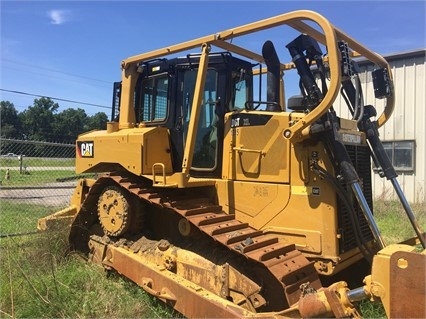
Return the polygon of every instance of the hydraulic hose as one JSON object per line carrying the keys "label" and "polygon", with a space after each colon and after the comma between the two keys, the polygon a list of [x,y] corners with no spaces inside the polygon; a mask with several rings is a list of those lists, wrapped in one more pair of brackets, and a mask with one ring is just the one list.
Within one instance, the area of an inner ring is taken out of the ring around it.
{"label": "hydraulic hose", "polygon": [[340,198],[343,204],[349,212],[349,218],[352,226],[354,230],[355,240],[358,247],[366,260],[371,264],[373,253],[366,244],[366,242],[362,235],[362,234],[358,219],[355,217],[356,213],[350,202],[347,195],[342,187],[331,174],[319,166],[315,164],[311,168],[322,178],[323,178],[329,182],[335,190],[337,194]]}
{"label": "hydraulic hose", "polygon": [[370,208],[367,203],[361,187],[359,183],[359,177],[352,163],[349,155],[344,144],[340,140],[337,136],[338,119],[334,111],[328,111],[328,120],[331,124],[331,128],[325,132],[322,136],[325,140],[327,146],[328,145],[334,156],[336,162],[345,182],[350,185],[356,197],[362,211],[368,222],[370,228],[376,241],[381,248],[385,247],[384,241],[381,235]]}

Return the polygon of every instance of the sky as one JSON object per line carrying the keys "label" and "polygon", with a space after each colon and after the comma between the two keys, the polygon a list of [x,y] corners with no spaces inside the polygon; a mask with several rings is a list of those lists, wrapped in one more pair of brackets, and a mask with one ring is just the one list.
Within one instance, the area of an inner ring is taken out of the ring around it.
{"label": "sky", "polygon": [[[0,1],[0,99],[12,102],[18,112],[22,112],[40,96],[52,97],[60,106],[59,111],[68,108],[83,108],[89,116],[101,111],[110,116],[113,82],[121,80],[120,62],[127,57],[208,35],[245,24],[295,10],[313,10],[323,15],[333,24],[372,50],[384,55],[426,48],[426,1],[283,1],[160,1]],[[270,35],[278,51],[286,51],[285,45],[295,38],[293,33],[275,32]],[[261,52],[261,45],[267,38],[263,35],[246,39],[241,38],[235,43]]]}

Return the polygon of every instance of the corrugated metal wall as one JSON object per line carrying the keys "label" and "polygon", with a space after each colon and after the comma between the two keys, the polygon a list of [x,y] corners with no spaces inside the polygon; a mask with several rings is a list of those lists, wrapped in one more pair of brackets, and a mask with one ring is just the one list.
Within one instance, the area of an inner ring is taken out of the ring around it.
{"label": "corrugated metal wall", "polygon": [[[391,67],[394,81],[396,103],[394,113],[388,122],[379,129],[381,141],[392,141],[415,140],[414,171],[398,171],[398,180],[409,202],[425,202],[426,186],[426,96],[426,69],[425,56],[426,50],[419,50],[386,57]],[[361,80],[365,99],[364,104],[373,104],[380,115],[383,110],[385,101],[375,99],[371,83],[372,81],[371,72],[375,68],[371,65],[360,62]],[[373,193],[375,198],[392,199],[396,198],[391,182],[381,177],[377,173],[373,173]],[[337,113],[349,118],[349,112],[343,99],[339,98],[335,106]],[[368,82],[369,89],[365,88]]]}

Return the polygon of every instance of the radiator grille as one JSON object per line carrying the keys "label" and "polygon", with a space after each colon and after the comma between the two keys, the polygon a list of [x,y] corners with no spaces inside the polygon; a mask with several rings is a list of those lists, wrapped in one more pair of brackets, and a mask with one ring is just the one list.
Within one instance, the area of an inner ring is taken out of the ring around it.
{"label": "radiator grille", "polygon": [[[373,210],[372,191],[370,154],[368,146],[361,146],[345,145],[354,166],[360,178],[363,192],[370,209]],[[356,239],[353,227],[349,215],[350,213],[339,197],[338,200],[338,220],[339,230],[341,234],[339,245],[341,253],[345,252],[357,247]],[[367,221],[352,192],[353,191],[347,189],[347,185],[343,185],[349,195],[352,204],[355,210],[357,219],[358,219],[362,235],[365,241],[369,241],[373,239],[373,235],[368,225]]]}

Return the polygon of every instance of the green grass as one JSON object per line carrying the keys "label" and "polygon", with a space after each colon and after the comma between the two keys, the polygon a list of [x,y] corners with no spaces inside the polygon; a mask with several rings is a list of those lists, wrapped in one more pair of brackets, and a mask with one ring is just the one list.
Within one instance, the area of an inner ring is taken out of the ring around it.
{"label": "green grass", "polygon": [[[157,318],[176,317],[176,314],[159,301],[146,294],[143,290],[127,280],[113,273],[106,275],[100,266],[84,262],[77,254],[69,254],[67,236],[65,232],[48,232],[21,236],[0,238],[0,318],[136,318],[144,317]],[[18,204],[2,200],[0,218],[0,234],[4,235],[35,231],[38,219],[56,211],[54,208],[36,205]]]}
{"label": "green grass", "polygon": [[155,300],[129,281],[113,273],[108,276],[99,266],[82,261],[77,255],[66,255],[66,239],[64,234],[55,234],[8,238],[0,240],[0,246],[2,253],[0,257],[1,270],[0,279],[0,317],[21,318],[138,318],[142,317],[159,318],[170,317],[173,312],[169,310],[161,303]]}
{"label": "green grass", "polygon": [[[0,238],[0,318],[121,318],[168,318],[180,316],[146,293],[134,284],[114,273],[106,273],[97,265],[86,263],[75,254],[67,253],[67,235],[63,232],[51,232],[17,237]],[[1,234],[24,232],[35,230],[37,219],[54,212],[55,208],[33,205],[16,204],[1,200],[0,229]],[[413,232],[399,203],[391,202],[375,202],[375,215],[386,244],[400,241],[413,236]],[[383,307],[364,300],[360,305],[362,316],[368,318],[384,318],[385,314]],[[413,206],[420,225],[426,227],[426,213],[425,204]]]}
{"label": "green grass", "polygon": [[77,179],[78,177],[74,172],[74,170],[27,170],[28,173],[20,174],[19,170],[9,170],[9,179],[6,179],[6,169],[0,169],[0,175],[2,182],[1,181],[2,186],[31,186],[42,185],[42,184],[55,182],[59,180],[66,179]]}
{"label": "green grass", "polygon": [[359,303],[358,307],[359,307],[362,318],[372,318],[376,319],[387,318],[384,307],[383,307],[381,303],[373,303],[368,300],[363,300]]}
{"label": "green grass", "polygon": [[28,204],[17,203],[11,200],[3,200],[2,198],[0,205],[0,235],[9,234],[28,232],[34,231],[36,230],[37,220],[42,217],[46,216],[57,211],[59,208]]}
{"label": "green grass", "polygon": [[[386,245],[401,242],[412,237],[416,236],[415,232],[407,216],[405,211],[399,202],[393,201],[377,201],[374,205],[375,216],[379,229],[381,232]],[[419,204],[410,205],[421,229],[424,231],[426,230],[426,203],[417,203]]]}
{"label": "green grass", "polygon": [[[44,158],[28,157],[30,158],[24,157],[22,161],[22,167],[26,166],[30,168],[33,167],[75,167],[75,158],[70,158],[62,159],[58,158],[52,159]],[[17,157],[11,158],[0,158],[0,167],[20,167],[20,162]]]}

